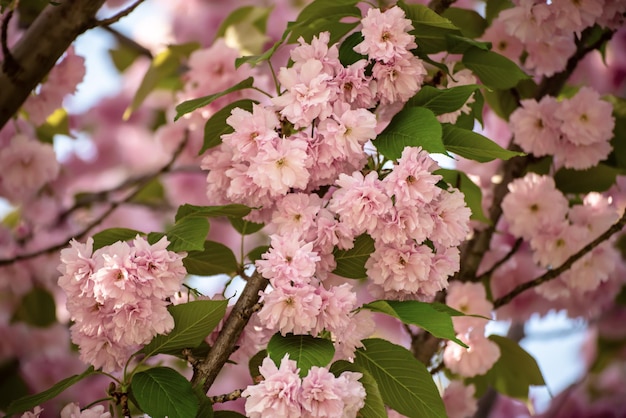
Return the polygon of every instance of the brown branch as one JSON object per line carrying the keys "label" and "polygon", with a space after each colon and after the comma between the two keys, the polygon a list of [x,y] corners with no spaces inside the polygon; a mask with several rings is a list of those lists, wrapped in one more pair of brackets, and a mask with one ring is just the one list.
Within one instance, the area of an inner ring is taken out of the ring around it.
{"label": "brown branch", "polygon": [[195,388],[201,388],[205,394],[213,383],[222,368],[227,361],[234,349],[237,341],[257,305],[259,298],[259,292],[263,290],[267,285],[269,281],[256,271],[248,280],[239,298],[225,322],[223,327],[210,351],[210,353],[197,367],[194,372],[191,382]]}
{"label": "brown branch", "polygon": [[15,45],[10,53],[18,66],[14,72],[8,72],[3,70],[0,74],[0,130],[9,119],[17,112],[32,91],[37,85],[49,72],[61,56],[76,38],[87,29],[105,0],[64,0],[59,5],[47,5]]}
{"label": "brown branch", "polygon": [[135,10],[139,5],[143,3],[144,0],[137,0],[135,3],[111,17],[106,19],[98,20],[94,19],[92,23],[92,27],[100,26],[105,27],[117,22],[124,17],[125,17]]}
{"label": "brown branch", "polygon": [[208,397],[211,403],[215,404],[216,403],[222,403],[226,402],[233,401],[240,398],[242,393],[245,389],[237,389],[227,394],[220,395]]}
{"label": "brown branch", "polygon": [[19,68],[19,66],[13,57],[8,47],[8,26],[15,10],[9,10],[2,21],[1,34],[1,44],[3,56],[2,71],[8,74],[13,73]]}
{"label": "brown branch", "polygon": [[112,202],[108,209],[96,219],[91,222],[84,227],[81,232],[55,245],[39,250],[28,253],[16,255],[12,258],[4,259],[0,259],[0,266],[8,265],[20,261],[34,258],[43,255],[58,251],[66,247],[69,240],[74,239],[79,240],[85,236],[94,228],[104,221],[110,214],[120,206],[129,202],[138,195],[151,180],[168,171],[182,152],[188,141],[188,135],[186,135],[184,140],[181,142],[168,163],[150,176],[145,179],[142,183],[138,184],[135,190],[122,200]]}
{"label": "brown branch", "polygon": [[507,254],[499,260],[487,271],[478,277],[475,281],[481,281],[485,279],[490,277],[494,272],[511,258],[517,251],[520,247],[524,240],[520,238],[515,241],[514,244]]}
{"label": "brown branch", "polygon": [[626,224],[626,210],[622,217],[602,234],[597,238],[567,259],[562,265],[557,268],[552,269],[540,276],[528,282],[523,283],[514,288],[512,291],[494,301],[494,310],[508,303],[514,298],[525,291],[540,285],[556,278],[564,272],[571,268],[573,264],[596,247],[607,240],[613,235],[623,229]]}

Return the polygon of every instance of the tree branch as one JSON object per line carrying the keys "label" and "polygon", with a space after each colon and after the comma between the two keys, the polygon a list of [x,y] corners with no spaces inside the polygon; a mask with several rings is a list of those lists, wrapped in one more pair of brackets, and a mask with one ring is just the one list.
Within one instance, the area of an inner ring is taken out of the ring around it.
{"label": "tree branch", "polygon": [[237,341],[249,320],[250,317],[258,306],[259,294],[268,284],[268,280],[263,277],[260,273],[256,272],[248,279],[245,287],[227,319],[215,342],[206,358],[199,364],[195,370],[191,381],[194,387],[203,389],[204,393],[208,391],[222,368],[234,350]]}
{"label": "tree branch", "polygon": [[571,268],[573,264],[596,247],[607,240],[613,235],[623,229],[626,224],[626,210],[620,219],[596,239],[568,258],[562,265],[557,268],[549,270],[544,274],[528,282],[520,284],[507,294],[495,300],[493,304],[495,309],[508,303],[518,295],[529,289],[533,288],[556,278],[564,272]]}
{"label": "tree branch", "polygon": [[232,401],[237,399],[240,398],[242,393],[245,389],[237,389],[229,393],[216,396],[208,397],[208,398],[213,404],[218,403],[222,403]]}
{"label": "tree branch", "polygon": [[105,27],[117,22],[124,17],[128,16],[132,12],[141,4],[142,4],[144,0],[138,0],[127,8],[121,11],[115,15],[109,18],[101,20],[94,20],[91,27],[101,26]]}
{"label": "tree branch", "polygon": [[0,130],[9,119],[16,113],[28,97],[30,93],[47,74],[75,39],[79,35],[89,28],[96,14],[105,0],[66,0],[57,5],[48,5],[18,41],[10,53],[18,67],[14,68],[9,72],[3,70],[0,74]]}

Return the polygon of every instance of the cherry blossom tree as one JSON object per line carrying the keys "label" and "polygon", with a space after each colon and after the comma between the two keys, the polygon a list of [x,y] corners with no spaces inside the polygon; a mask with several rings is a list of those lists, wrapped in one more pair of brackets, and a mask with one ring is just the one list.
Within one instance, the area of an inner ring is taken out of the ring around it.
{"label": "cherry blossom tree", "polygon": [[[526,320],[555,311],[586,322],[585,375],[553,399],[542,417],[626,414],[624,395],[624,315],[626,195],[626,1],[433,0],[429,3],[343,0],[221,2],[205,0],[169,2],[1,0],[0,129],[0,198],[5,209],[0,229],[0,410],[7,416],[36,417],[442,417],[531,416],[535,409],[529,388],[547,384],[535,359],[520,346]],[[69,111],[64,100],[89,86],[82,81],[89,69],[73,43],[85,31],[107,31],[116,41],[109,55],[125,86],[84,112]],[[118,29],[118,22],[131,14],[141,16],[145,6],[164,8],[170,19],[163,33],[127,35]],[[489,335],[490,320],[509,321],[508,335]],[[61,156],[58,144],[64,137],[89,147],[86,154],[77,145]]]}

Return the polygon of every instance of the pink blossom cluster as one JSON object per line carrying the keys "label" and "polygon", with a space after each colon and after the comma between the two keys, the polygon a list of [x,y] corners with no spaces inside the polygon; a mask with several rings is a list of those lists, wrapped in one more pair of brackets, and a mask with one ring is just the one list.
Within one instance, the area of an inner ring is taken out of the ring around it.
{"label": "pink blossom cluster", "polygon": [[[426,72],[421,61],[409,51],[416,47],[413,36],[407,33],[413,28],[401,9],[394,7],[383,12],[372,8],[362,21],[364,41],[354,49],[368,57],[347,66],[340,64],[337,44],[329,45],[330,33],[323,32],[313,38],[310,44],[299,38],[299,45],[289,52],[294,65],[281,68],[277,76],[282,93],[271,99],[271,105],[254,105],[251,112],[235,108],[226,122],[233,128],[233,132],[222,136],[222,143],[204,157],[202,167],[209,170],[207,195],[217,203],[236,202],[264,209],[255,214],[258,220],[268,221],[275,201],[289,192],[298,191],[308,192],[334,183],[339,174],[360,170],[368,159],[363,146],[376,136],[377,121],[372,109],[405,102],[419,90]],[[366,74],[366,67],[371,65],[372,75]]]}
{"label": "pink blossom cluster", "polygon": [[71,328],[72,341],[79,346],[82,360],[108,372],[119,370],[140,346],[149,342],[155,335],[168,333],[174,326],[174,321],[167,309],[168,299],[179,290],[186,273],[182,260],[186,254],[170,252],[166,249],[169,243],[166,237],[151,246],[144,237],[136,236],[131,245],[120,241],[93,251],[93,239],[89,238],[86,244],[71,241],[71,247],[61,251],[60,277],[58,283],[67,295],[66,307],[74,323]]}
{"label": "pink blossom cluster", "polygon": [[609,102],[602,100],[596,91],[588,87],[583,87],[571,98],[558,101],[553,97],[545,96],[538,102],[533,99],[521,100],[521,106],[510,115],[510,124],[514,137],[514,141],[525,151],[538,156],[553,155],[557,166],[578,169],[587,169],[607,158],[612,149],[610,142],[615,125],[615,120],[612,114],[613,108]]}
{"label": "pink blossom cluster", "polygon": [[[528,241],[533,254],[533,260],[538,266],[549,269],[560,266],[571,256],[598,237],[618,219],[619,215],[608,198],[598,193],[590,193],[585,196],[582,204],[570,205],[567,199],[556,187],[552,177],[531,173],[510,183],[509,188],[510,192],[502,202],[504,220],[508,223],[508,229],[515,236]],[[602,283],[607,281],[619,262],[621,256],[608,240],[597,247],[573,264],[571,268],[557,279],[537,287],[536,291],[549,299],[569,296],[572,291],[583,293],[595,290]]]}
{"label": "pink blossom cluster", "polygon": [[[486,318],[491,318],[492,304],[487,300],[484,286],[479,283],[470,283],[452,282],[449,287],[446,302],[449,306],[462,312],[468,316],[452,317],[457,338],[470,347],[466,349],[452,341],[448,341],[443,356],[443,361],[447,368],[454,373],[463,377],[471,377],[484,374],[493,366],[500,356],[500,350],[498,345],[485,337]],[[468,315],[479,315],[479,317]]]}
{"label": "pink blossom cluster", "polygon": [[56,110],[62,107],[63,100],[66,95],[74,93],[84,77],[86,71],[84,58],[75,54],[74,47],[70,47],[61,61],[52,68],[45,81],[37,92],[29,97],[24,104],[23,108],[28,114],[29,120],[35,125],[40,125],[44,123],[49,115],[50,115]]}
{"label": "pink blossom cluster", "polygon": [[337,185],[342,187],[333,193],[329,206],[338,216],[341,222],[349,227],[353,235],[369,234],[375,241],[375,250],[365,264],[371,282],[370,291],[374,296],[389,299],[428,299],[447,286],[447,278],[459,269],[459,252],[457,246],[468,236],[470,211],[466,206],[463,194],[457,189],[450,187],[446,190],[437,186],[442,177],[433,173],[439,166],[422,148],[407,147],[389,173],[381,181],[375,171],[364,176],[358,171],[351,176],[340,175]]}
{"label": "pink blossom cluster", "polygon": [[[113,416],[107,411],[103,405],[96,405],[82,410],[77,403],[69,403],[60,412],[59,418],[110,418]],[[44,409],[36,406],[32,412],[27,412],[21,415],[21,418],[39,418]]]}
{"label": "pink blossom cluster", "polygon": [[475,397],[475,388],[473,384],[466,386],[461,382],[454,379],[445,389],[442,397],[448,418],[469,418],[474,416],[478,409],[477,400]]}
{"label": "pink blossom cluster", "polygon": [[514,7],[503,10],[494,21],[492,26],[483,36],[484,40],[492,41],[496,50],[514,60],[519,60],[523,50],[527,55],[522,65],[537,76],[550,76],[565,69],[567,61],[576,50],[575,37],[580,37],[582,31],[596,24],[613,29],[619,28],[623,24],[626,5],[623,1],[603,0],[583,0],[579,1],[563,0],[518,0]]}
{"label": "pink blossom cluster", "polygon": [[335,377],[327,368],[313,366],[304,378],[300,378],[296,362],[290,359],[287,353],[278,368],[270,358],[266,357],[259,369],[263,379],[260,383],[248,386],[242,394],[246,399],[245,407],[246,415],[251,418],[267,418],[271,417],[298,418],[311,418],[332,417],[351,418],[356,417],[359,410],[363,407],[366,394],[364,387],[358,380],[363,376],[359,373],[346,371]]}

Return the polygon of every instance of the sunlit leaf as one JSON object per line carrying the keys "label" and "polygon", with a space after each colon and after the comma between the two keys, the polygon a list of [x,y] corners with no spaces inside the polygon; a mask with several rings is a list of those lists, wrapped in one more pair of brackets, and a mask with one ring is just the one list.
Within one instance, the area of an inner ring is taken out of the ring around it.
{"label": "sunlit leaf", "polygon": [[316,338],[310,335],[296,335],[290,334],[283,336],[280,334],[275,334],[268,343],[267,352],[271,359],[278,365],[286,354],[289,354],[289,360],[295,360],[300,370],[300,376],[303,377],[307,375],[310,368],[314,366],[320,367],[324,367],[328,365],[332,359],[335,353],[333,343],[329,340],[322,338]]}
{"label": "sunlit leaf", "polygon": [[220,274],[228,274],[236,272],[238,268],[238,264],[235,256],[230,248],[220,243],[212,241],[205,241],[203,251],[189,251],[187,257],[183,258],[183,263],[188,273],[203,276],[208,276]]}
{"label": "sunlit leaf", "polygon": [[195,417],[199,407],[199,402],[195,395],[190,382],[175,370],[167,367],[155,367],[134,374],[131,384],[131,389],[133,397],[137,402],[142,411],[148,414],[153,418],[182,418]]}

